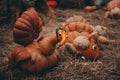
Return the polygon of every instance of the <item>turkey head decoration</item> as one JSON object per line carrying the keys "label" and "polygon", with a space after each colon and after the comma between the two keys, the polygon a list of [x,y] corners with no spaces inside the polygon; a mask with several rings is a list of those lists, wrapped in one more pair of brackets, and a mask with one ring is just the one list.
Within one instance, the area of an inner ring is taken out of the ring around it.
{"label": "turkey head decoration", "polygon": [[[93,61],[98,59],[100,55],[100,51],[99,48],[93,39],[89,40],[91,41],[88,40],[88,42],[84,43],[84,45],[85,46],[82,46],[78,45],[77,48],[78,51],[82,56],[83,57],[86,59],[89,59]],[[85,45],[87,43],[89,44],[87,45]],[[85,41],[87,41],[86,39]],[[73,42],[75,43],[75,41]],[[79,38],[79,37],[78,36],[78,38]],[[77,39],[76,40],[77,42]],[[75,45],[76,44],[74,44],[74,45]]]}

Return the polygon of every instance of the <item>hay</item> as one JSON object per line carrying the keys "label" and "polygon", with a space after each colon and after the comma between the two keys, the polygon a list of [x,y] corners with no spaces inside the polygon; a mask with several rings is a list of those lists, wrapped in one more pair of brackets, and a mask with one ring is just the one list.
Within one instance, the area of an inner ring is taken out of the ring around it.
{"label": "hay", "polygon": [[75,8],[80,9],[78,8],[83,8],[85,4],[85,0],[57,0],[58,4],[59,7],[62,8],[66,9],[67,8]]}

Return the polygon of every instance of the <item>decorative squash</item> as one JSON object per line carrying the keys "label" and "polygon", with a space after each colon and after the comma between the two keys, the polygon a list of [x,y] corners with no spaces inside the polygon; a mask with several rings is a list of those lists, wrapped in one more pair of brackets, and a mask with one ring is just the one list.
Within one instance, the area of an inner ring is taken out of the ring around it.
{"label": "decorative squash", "polygon": [[98,36],[98,41],[102,43],[114,43],[112,44],[117,43],[117,40],[110,40],[103,36]]}
{"label": "decorative squash", "polygon": [[68,24],[67,24],[64,26],[63,26],[66,31],[69,32],[76,31],[81,32],[82,31],[86,31],[90,33],[93,32],[93,28],[92,25],[86,24],[88,23],[78,22],[72,22]]}
{"label": "decorative squash", "polygon": [[103,36],[100,35],[105,35],[108,29],[106,27],[98,25],[94,27],[88,23],[82,22],[84,20],[80,21],[82,20],[79,21],[79,19],[70,18],[69,20],[65,21],[64,25],[63,23],[63,27],[68,33],[67,37],[67,41],[68,43],[66,44],[70,46],[69,49],[67,48],[68,50],[70,49],[73,50],[69,52],[71,52],[82,55],[83,57],[91,60],[95,60],[99,58],[100,54],[100,52],[99,48],[95,42],[96,38],[99,42],[104,43],[116,43],[116,40],[110,40]]}
{"label": "decorative squash", "polygon": [[39,44],[38,42],[34,42],[25,47],[22,47],[22,46],[14,48],[12,52],[8,55],[9,62],[9,66],[12,68],[16,67],[17,66],[18,66],[25,71],[32,72],[32,73],[36,72],[40,72],[48,68],[50,68],[54,66],[58,63],[58,57],[59,55],[55,53],[50,54],[52,55],[47,56],[43,55],[40,50]]}
{"label": "decorative squash", "polygon": [[76,31],[81,32],[82,31],[86,31],[90,33],[94,31],[92,30],[94,30],[92,25],[90,25],[86,19],[81,16],[74,16],[69,18],[62,24],[64,25],[62,25],[64,29],[68,32]]}
{"label": "decorative squash", "polygon": [[107,10],[109,10],[105,13],[104,18],[106,18],[110,16],[120,16],[120,0],[111,0],[107,5]]}
{"label": "decorative squash", "polygon": [[[69,45],[70,43],[70,46],[69,48],[73,51],[70,52],[76,52],[74,53],[79,54],[86,58],[91,60],[95,60],[99,58],[100,54],[100,51],[97,45],[94,40],[94,36],[97,34],[94,32],[90,34],[86,32],[82,32],[80,33],[76,31],[72,32],[69,32],[68,35],[67,41],[69,44],[66,45]],[[92,48],[96,47],[95,48],[95,49]],[[69,52],[69,49],[68,50]]]}
{"label": "decorative squash", "polygon": [[[103,26],[99,25],[94,26],[94,27],[88,23],[86,19],[85,19],[81,16],[74,16],[69,18],[63,23],[62,27],[69,33],[70,32],[76,31],[80,33],[86,31],[84,32],[88,32],[90,34],[93,32],[97,32],[97,35],[94,37],[97,38],[97,40],[100,41],[105,42],[103,43],[112,43],[109,39],[106,41],[104,41],[105,40],[105,39],[102,38],[98,38],[100,36],[104,36],[107,32],[108,30],[109,29]],[[100,40],[99,39],[102,39],[104,40]],[[75,34],[77,34],[76,32]],[[114,39],[113,41],[115,41]]]}
{"label": "decorative squash", "polygon": [[14,41],[19,44],[23,45],[27,45],[31,43],[32,41],[38,37],[40,32],[41,32],[42,28],[42,20],[41,19],[35,10],[35,9],[32,8],[24,12],[23,13],[20,18],[19,17],[15,23],[13,31]]}
{"label": "decorative squash", "polygon": [[97,7],[95,6],[87,6],[83,9],[86,11],[93,11],[97,9]]}
{"label": "decorative squash", "polygon": [[32,73],[36,72],[40,72],[48,68],[50,68],[54,66],[58,63],[59,57],[59,53],[58,55],[55,51],[57,45],[58,45],[57,49],[58,48],[64,44],[65,44],[66,38],[66,34],[65,30],[64,30],[61,28],[57,28],[56,30],[56,34],[51,35],[47,36],[43,36],[42,38],[37,41],[33,41],[32,43],[28,45],[23,47],[23,46],[15,48],[8,56],[9,61],[9,65],[13,68],[17,66],[18,66],[25,71],[32,72]]}

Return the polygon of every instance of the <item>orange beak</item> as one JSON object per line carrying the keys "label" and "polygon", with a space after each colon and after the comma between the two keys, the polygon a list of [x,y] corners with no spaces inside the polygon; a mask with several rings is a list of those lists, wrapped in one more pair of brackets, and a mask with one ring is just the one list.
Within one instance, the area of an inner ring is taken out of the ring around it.
{"label": "orange beak", "polygon": [[57,44],[59,44],[59,46],[61,46],[65,44],[66,40],[66,38],[67,34],[65,30],[59,30],[58,33],[58,39],[61,41]]}

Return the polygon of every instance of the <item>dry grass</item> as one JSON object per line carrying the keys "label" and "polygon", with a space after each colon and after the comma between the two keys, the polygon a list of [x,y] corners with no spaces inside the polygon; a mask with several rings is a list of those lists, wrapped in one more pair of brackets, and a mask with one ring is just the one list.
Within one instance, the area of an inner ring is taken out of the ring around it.
{"label": "dry grass", "polygon": [[[12,22],[9,24],[5,24],[7,25],[0,26],[0,80],[119,80],[120,78],[120,51],[119,53],[120,47],[120,43],[112,45],[113,44],[102,44],[98,43],[101,53],[101,57],[95,62],[81,60],[80,58],[75,55],[70,53],[67,51],[66,50],[65,46],[61,47],[58,51],[61,55],[60,61],[59,62],[57,66],[41,74],[33,74],[25,73],[19,70],[17,70],[13,71],[6,67],[8,66],[7,60],[7,56],[9,52],[13,49],[13,47],[17,46],[18,45],[14,43],[12,35],[13,24]],[[110,30],[110,32],[105,36],[112,39],[120,39],[120,32],[119,34],[120,28],[120,20],[118,19],[109,19],[111,18],[103,19],[104,10],[98,10],[93,12],[87,13],[80,9],[70,9],[64,10],[56,9],[56,15],[52,16],[49,14],[46,16],[42,15],[45,25],[42,32],[39,34],[41,35],[49,33],[53,33],[56,27],[61,25],[65,20],[66,19],[74,15],[80,15],[86,18],[91,24],[96,25],[100,25],[107,26]]]}

